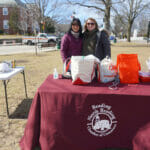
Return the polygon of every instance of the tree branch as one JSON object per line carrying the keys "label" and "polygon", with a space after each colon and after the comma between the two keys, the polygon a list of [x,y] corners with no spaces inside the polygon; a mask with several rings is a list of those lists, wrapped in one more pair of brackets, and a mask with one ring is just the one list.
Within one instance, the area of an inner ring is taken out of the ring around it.
{"label": "tree branch", "polygon": [[84,7],[90,8],[94,8],[103,12],[105,11],[105,10],[99,7],[95,6],[93,6],[81,3],[77,2],[72,2],[68,0],[67,1],[68,3],[72,5],[78,5]]}

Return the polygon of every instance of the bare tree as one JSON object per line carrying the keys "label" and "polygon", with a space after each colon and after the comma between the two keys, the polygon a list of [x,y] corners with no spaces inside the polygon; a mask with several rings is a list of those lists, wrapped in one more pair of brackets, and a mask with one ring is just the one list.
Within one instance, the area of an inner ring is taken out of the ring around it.
{"label": "bare tree", "polygon": [[128,23],[127,37],[127,41],[130,42],[131,32],[132,26],[135,20],[144,10],[148,9],[149,5],[150,7],[150,2],[148,2],[144,0],[125,0],[123,3],[119,4],[119,5],[117,9],[113,8],[117,14],[119,17],[120,15],[120,19],[123,15],[124,17],[124,18]]}
{"label": "bare tree", "polygon": [[[34,31],[35,37],[36,39],[37,28],[41,27],[40,28],[40,32],[43,26],[44,26],[48,15],[56,9],[57,3],[58,0],[23,0],[23,1],[26,5],[27,23],[32,29]],[[37,43],[35,43],[35,52],[37,56]],[[44,28],[43,29],[44,31]]]}
{"label": "bare tree", "polygon": [[[138,21],[138,25],[139,35],[142,36],[146,37],[147,33],[147,29],[149,21],[148,16],[146,14],[142,14],[139,18]],[[150,15],[150,14],[149,13],[149,15]]]}
{"label": "bare tree", "polygon": [[80,0],[79,2],[76,0],[67,0],[68,4],[75,5],[77,5],[91,9],[92,9],[96,10],[99,14],[103,13],[104,17],[103,22],[104,20],[105,26],[105,28],[108,30],[110,30],[110,18],[111,14],[110,16],[112,6],[115,4],[121,3],[125,0]]}
{"label": "bare tree", "polygon": [[56,24],[56,29],[58,33],[58,34],[65,33],[68,31],[70,24]]}
{"label": "bare tree", "polygon": [[21,33],[25,34],[27,30],[27,13],[25,8],[23,6],[20,10],[20,20],[19,29],[23,32]]}
{"label": "bare tree", "polygon": [[118,37],[122,38],[126,38],[127,28],[127,23],[124,19],[124,16],[121,16],[121,19],[120,16],[116,15],[113,20],[114,24],[113,33]]}
{"label": "bare tree", "polygon": [[47,20],[45,20],[48,15],[49,17],[49,14],[55,10],[57,6],[58,0],[24,0],[24,1],[28,7],[27,7],[29,14],[28,12],[29,16],[30,17],[34,18],[31,20],[35,20],[35,23],[33,23],[33,27],[34,26],[35,26],[34,24],[36,24],[36,21],[39,25],[41,29],[41,24],[42,24]]}

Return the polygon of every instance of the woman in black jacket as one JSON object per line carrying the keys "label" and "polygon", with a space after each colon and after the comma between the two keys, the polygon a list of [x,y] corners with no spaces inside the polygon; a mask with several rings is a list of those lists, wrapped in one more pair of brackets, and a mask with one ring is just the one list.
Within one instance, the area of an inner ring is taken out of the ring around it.
{"label": "woman in black jacket", "polygon": [[83,40],[83,46],[82,55],[85,56],[91,54],[92,54],[97,57],[101,60],[106,57],[106,56],[111,57],[111,52],[110,45],[109,36],[106,30],[99,31],[97,22],[96,21],[96,20],[92,18],[88,18],[86,22],[85,23],[84,27]]}

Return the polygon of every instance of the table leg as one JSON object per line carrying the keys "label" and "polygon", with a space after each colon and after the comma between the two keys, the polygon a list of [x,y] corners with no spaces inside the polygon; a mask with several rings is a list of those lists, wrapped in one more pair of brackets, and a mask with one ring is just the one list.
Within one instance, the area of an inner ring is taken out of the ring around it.
{"label": "table leg", "polygon": [[7,115],[9,119],[9,113],[8,102],[7,91],[7,87],[6,80],[3,80],[4,87],[5,93],[5,97],[6,103]]}
{"label": "table leg", "polygon": [[25,77],[25,73],[23,69],[22,75],[23,73],[24,82],[25,92],[26,98],[28,98],[27,93],[26,82]]}

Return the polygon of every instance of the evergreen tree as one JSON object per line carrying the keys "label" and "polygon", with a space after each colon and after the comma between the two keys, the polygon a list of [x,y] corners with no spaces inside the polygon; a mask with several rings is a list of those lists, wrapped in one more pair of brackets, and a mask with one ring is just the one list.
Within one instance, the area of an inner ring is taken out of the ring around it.
{"label": "evergreen tree", "polygon": [[45,20],[45,32],[48,33],[54,33],[55,31],[54,21],[49,17],[46,17]]}
{"label": "evergreen tree", "polygon": [[11,11],[10,15],[9,24],[10,27],[13,31],[13,33],[18,33],[19,31],[19,12],[17,11],[19,11],[17,7],[14,7]]}

